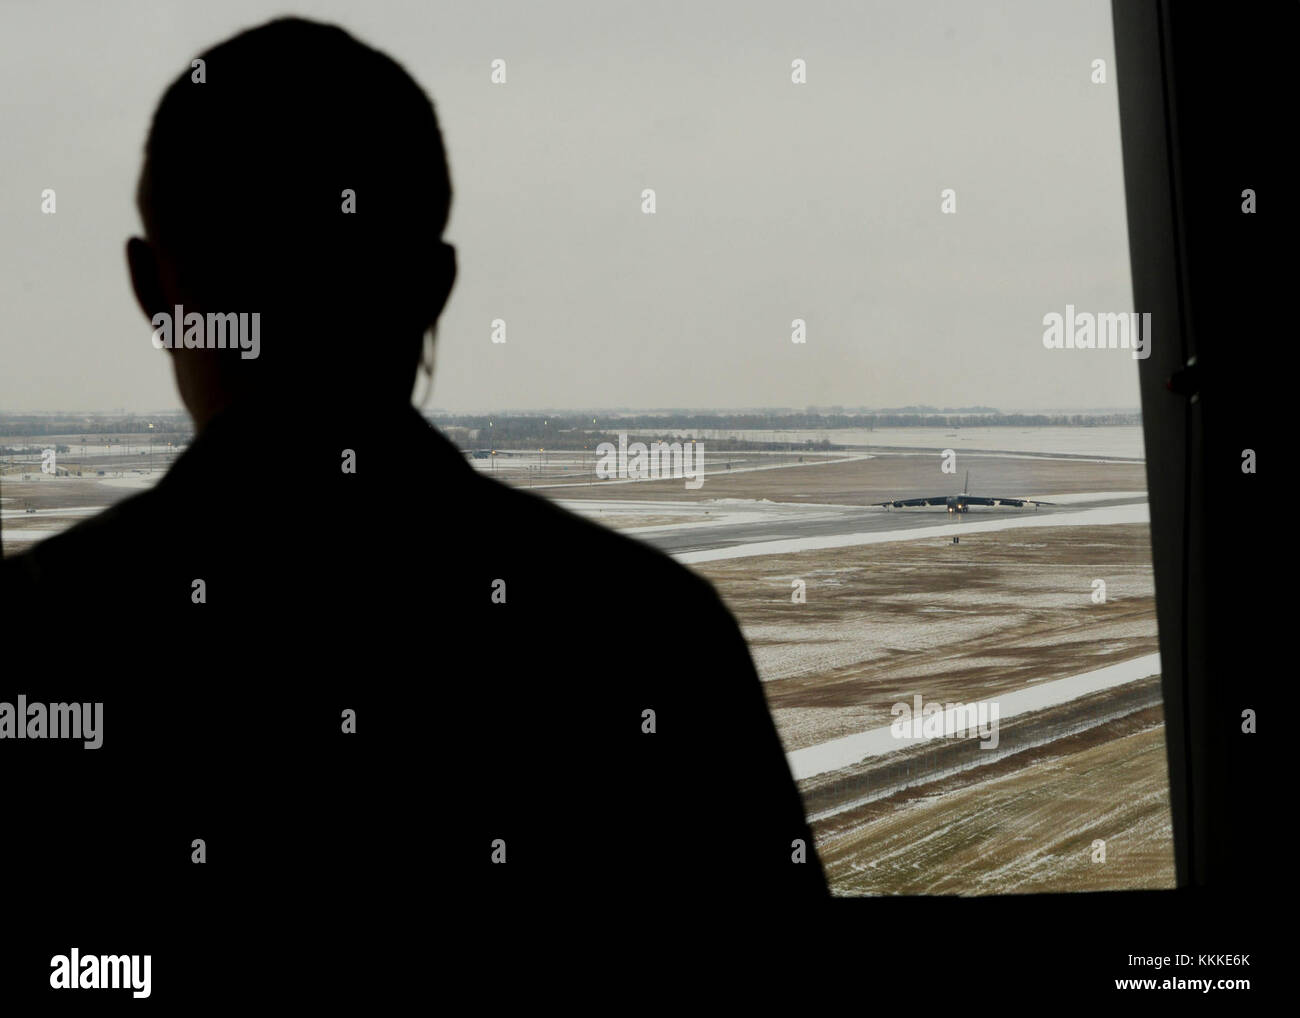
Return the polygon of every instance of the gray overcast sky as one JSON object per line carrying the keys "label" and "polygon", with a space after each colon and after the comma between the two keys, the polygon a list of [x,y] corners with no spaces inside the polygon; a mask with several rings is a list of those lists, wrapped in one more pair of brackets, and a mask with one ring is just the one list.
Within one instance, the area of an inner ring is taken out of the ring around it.
{"label": "gray overcast sky", "polygon": [[[161,91],[199,51],[241,29],[289,12],[337,23],[399,60],[432,95],[443,125],[456,195],[448,235],[459,251],[461,276],[440,326],[432,408],[703,407],[936,404],[1016,408],[1138,406],[1136,362],[1124,351],[1044,350],[1042,316],[1072,303],[1081,311],[1132,311],[1110,13],[1108,0],[829,2],[441,2],[300,3],[288,8],[245,0],[116,3],[7,0],[0,7],[0,103],[3,109],[0,287],[4,334],[0,410],[179,408],[166,353],[154,350],[128,285],[122,244],[139,226],[132,199],[145,131]],[[941,189],[956,189],[957,215],[940,214]],[[57,189],[57,214],[40,214],[42,189]],[[790,83],[792,59],[807,60],[807,85]],[[807,344],[790,342],[791,319],[808,321]],[[508,343],[490,342],[491,319],[507,320]],[[490,62],[506,60],[508,84],[491,84]],[[641,214],[641,190],[657,191],[657,214]],[[1107,84],[1089,81],[1095,58],[1107,61]]]}

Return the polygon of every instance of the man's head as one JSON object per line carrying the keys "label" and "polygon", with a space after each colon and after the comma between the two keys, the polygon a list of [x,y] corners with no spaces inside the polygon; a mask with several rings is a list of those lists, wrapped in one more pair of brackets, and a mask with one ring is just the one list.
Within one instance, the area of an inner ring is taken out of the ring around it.
{"label": "man's head", "polygon": [[291,403],[331,396],[377,406],[408,402],[426,333],[437,321],[455,278],[454,251],[440,240],[449,212],[450,182],[437,118],[428,97],[397,63],[336,27],[285,18],[242,33],[200,55],[202,69],[188,69],[164,92],[149,133],[137,197],[147,239],[132,238],[127,251],[135,293],[146,315],[173,314],[176,305],[203,315],[260,314],[260,348],[255,359],[228,350],[176,349],[172,353],[179,389],[199,427],[224,406],[253,397]]}

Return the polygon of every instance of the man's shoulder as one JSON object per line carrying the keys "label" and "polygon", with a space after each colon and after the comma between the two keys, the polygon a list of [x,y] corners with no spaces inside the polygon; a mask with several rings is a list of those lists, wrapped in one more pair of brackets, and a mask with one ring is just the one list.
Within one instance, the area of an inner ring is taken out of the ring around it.
{"label": "man's shoulder", "polygon": [[61,586],[82,576],[88,579],[105,569],[122,568],[132,561],[156,553],[150,544],[151,522],[158,518],[152,507],[158,501],[155,491],[147,491],[129,497],[55,535],[20,551],[6,555],[0,562],[0,576],[7,588],[22,593],[24,588],[40,589],[52,584]]}
{"label": "man's shoulder", "polygon": [[590,594],[617,593],[642,601],[671,596],[673,603],[661,605],[666,609],[682,602],[719,604],[713,585],[657,549],[583,517],[539,495],[511,487],[493,479],[475,475],[473,501],[480,518],[480,531],[496,549],[510,553],[518,563],[554,571],[555,580],[582,579],[595,585]]}
{"label": "man's shoulder", "polygon": [[[710,584],[658,550],[580,516],[539,495],[504,484],[464,466],[449,471],[444,463],[435,481],[405,493],[384,485],[384,494],[409,503],[390,517],[380,510],[386,526],[376,530],[366,516],[315,508],[310,522],[275,523],[232,501],[235,511],[225,516],[189,484],[163,482],[0,562],[0,576],[11,593],[84,598],[107,589],[128,592],[134,584],[145,585],[170,562],[202,560],[219,544],[222,564],[254,572],[278,561],[268,548],[282,549],[295,540],[319,546],[320,555],[346,576],[349,562],[376,561],[386,577],[422,577],[431,562],[445,571],[502,580],[535,607],[562,610],[566,591],[588,604],[591,597],[628,608],[716,612],[722,605]],[[362,549],[341,556],[336,541],[354,548],[354,531],[371,534]],[[223,526],[204,524],[215,511]]]}

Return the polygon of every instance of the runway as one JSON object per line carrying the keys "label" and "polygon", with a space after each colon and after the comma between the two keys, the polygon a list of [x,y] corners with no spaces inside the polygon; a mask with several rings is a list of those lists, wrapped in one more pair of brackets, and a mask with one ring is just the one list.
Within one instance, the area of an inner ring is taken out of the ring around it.
{"label": "runway", "polygon": [[[1146,506],[1146,497],[1129,493],[1098,493],[1094,499],[1073,498],[1068,504],[1019,509],[1010,507],[971,507],[966,514],[955,514],[936,507],[888,510],[876,507],[817,505],[794,503],[748,502],[715,504],[656,502],[617,505],[622,510],[690,515],[690,521],[622,531],[682,561],[704,561],[700,554],[774,543],[772,552],[798,549],[788,544],[808,541],[812,547],[831,547],[840,542],[819,539],[869,538],[860,541],[844,540],[842,544],[871,543],[898,532],[898,539],[909,539],[933,528],[950,528],[934,535],[960,534],[963,527],[972,533],[1011,526],[1046,526],[1055,516],[1063,526],[1079,522],[1080,514],[1099,509],[1123,506]],[[565,503],[567,507],[598,519],[591,502]],[[1104,523],[1107,519],[1098,514],[1095,522]],[[705,516],[719,517],[716,523]]]}

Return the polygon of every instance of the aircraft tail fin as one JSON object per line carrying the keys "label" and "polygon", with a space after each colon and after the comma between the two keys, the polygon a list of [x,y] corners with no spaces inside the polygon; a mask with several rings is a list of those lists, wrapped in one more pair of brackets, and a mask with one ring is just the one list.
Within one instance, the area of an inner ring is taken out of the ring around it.
{"label": "aircraft tail fin", "polygon": [[962,494],[970,494],[969,481],[969,468],[966,472],[963,488]]}

